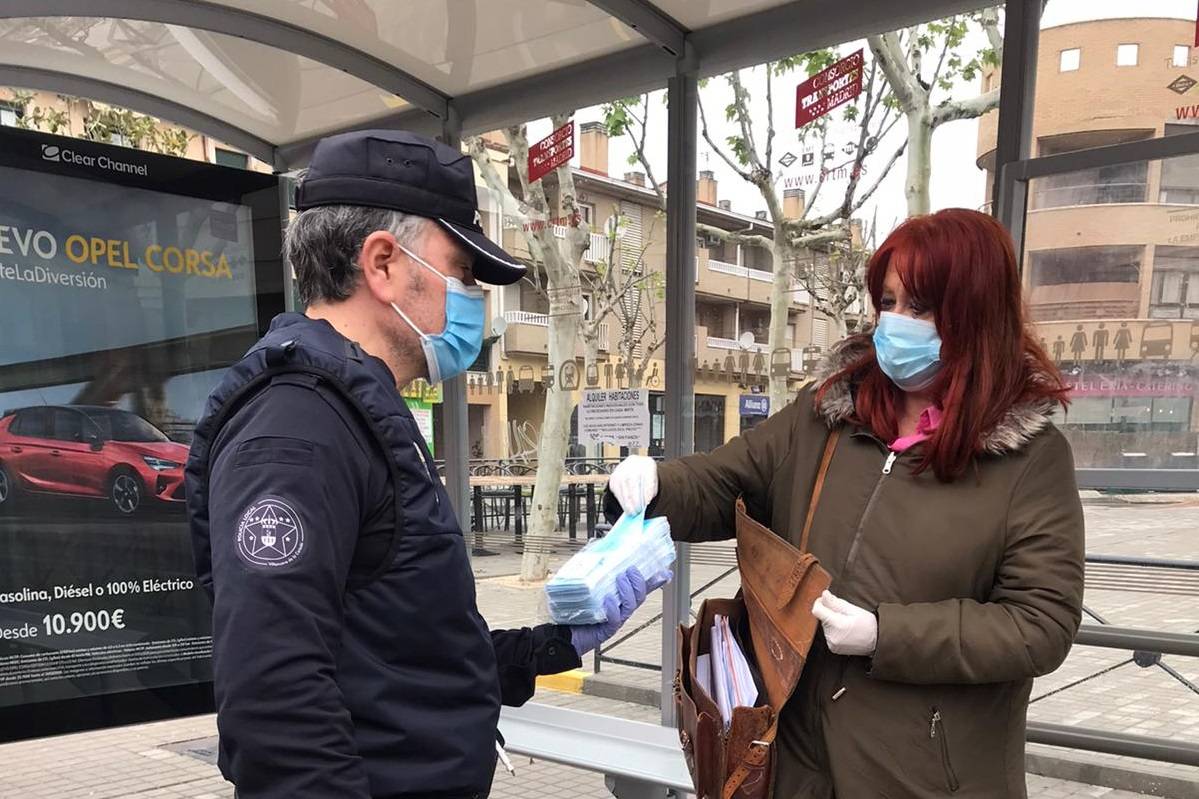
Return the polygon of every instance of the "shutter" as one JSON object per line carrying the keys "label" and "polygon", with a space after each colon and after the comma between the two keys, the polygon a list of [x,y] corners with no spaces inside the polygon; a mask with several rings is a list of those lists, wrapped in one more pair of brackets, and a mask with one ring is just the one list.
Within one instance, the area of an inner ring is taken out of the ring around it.
{"label": "shutter", "polygon": [[[620,214],[626,218],[626,226],[623,234],[617,243],[620,248],[622,265],[629,277],[635,277],[641,274],[640,258],[643,246],[643,206],[625,200],[620,203]],[[643,357],[643,351],[640,345],[646,326],[645,319],[641,313],[642,303],[642,289],[636,288],[626,294],[622,301],[626,318],[633,318],[633,336],[637,344],[633,350],[633,356],[639,360]]]}

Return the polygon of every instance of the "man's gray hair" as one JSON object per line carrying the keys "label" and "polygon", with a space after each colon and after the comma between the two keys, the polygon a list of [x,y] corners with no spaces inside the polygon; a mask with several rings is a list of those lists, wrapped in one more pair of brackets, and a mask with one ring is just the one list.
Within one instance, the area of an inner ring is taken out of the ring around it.
{"label": "man's gray hair", "polygon": [[307,209],[296,216],[286,228],[283,250],[285,261],[292,268],[301,300],[306,306],[316,302],[335,302],[344,300],[351,296],[359,282],[362,271],[358,261],[365,238],[375,231],[386,230],[392,233],[399,243],[416,252],[430,219],[385,209],[345,205],[330,205]]}

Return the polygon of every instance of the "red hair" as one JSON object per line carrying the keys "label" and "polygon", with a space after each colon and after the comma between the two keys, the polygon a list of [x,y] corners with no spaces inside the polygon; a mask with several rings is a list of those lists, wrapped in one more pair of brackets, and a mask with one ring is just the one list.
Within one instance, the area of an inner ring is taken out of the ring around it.
{"label": "red hair", "polygon": [[[934,214],[911,218],[898,227],[872,256],[867,268],[867,284],[875,308],[880,308],[887,272],[893,267],[908,293],[925,308],[932,309],[942,342],[942,369],[929,391],[943,411],[942,422],[927,444],[919,472],[931,468],[940,480],[949,481],[961,476],[981,449],[983,439],[1015,404],[1043,401],[1067,404],[1067,389],[1058,370],[1030,331],[1013,244],[1007,230],[989,215],[966,209],[947,209]],[[887,442],[897,437],[905,394],[884,375],[878,365],[870,334],[857,336],[865,354],[826,381],[817,392],[818,405],[832,384],[849,379],[854,386],[855,423],[865,426]]]}

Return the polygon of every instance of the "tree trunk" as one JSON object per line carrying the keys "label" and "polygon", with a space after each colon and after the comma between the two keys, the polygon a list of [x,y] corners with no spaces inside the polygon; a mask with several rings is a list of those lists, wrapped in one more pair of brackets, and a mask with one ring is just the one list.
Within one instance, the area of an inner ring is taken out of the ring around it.
{"label": "tree trunk", "polygon": [[794,259],[787,257],[791,252],[784,227],[776,222],[774,245],[771,250],[773,262],[773,277],[771,290],[768,356],[770,413],[774,414],[786,406],[789,400],[788,382],[790,370],[789,354],[786,372],[776,375],[774,365],[776,350],[785,349],[790,353],[794,342],[787,339],[787,328],[792,300],[792,290]]}
{"label": "tree trunk", "polygon": [[549,293],[548,364],[553,370],[553,384],[546,386],[545,407],[538,445],[538,465],[521,570],[521,581],[536,582],[546,579],[549,563],[549,540],[557,531],[559,497],[570,434],[570,424],[573,407],[573,393],[562,389],[557,382],[562,372],[563,363],[574,360],[579,327],[579,311],[581,296],[577,282],[563,286],[551,269],[549,283]]}
{"label": "tree trunk", "polygon": [[907,150],[907,171],[905,191],[907,201],[909,217],[930,213],[931,143],[933,128],[930,110],[921,108],[907,114],[909,136]]}

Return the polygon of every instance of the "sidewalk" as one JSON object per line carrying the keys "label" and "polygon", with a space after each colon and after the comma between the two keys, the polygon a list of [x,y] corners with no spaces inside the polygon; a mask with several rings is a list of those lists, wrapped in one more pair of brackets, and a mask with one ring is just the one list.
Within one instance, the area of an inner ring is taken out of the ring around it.
{"label": "sidewalk", "polygon": [[[210,763],[216,723],[208,716],[0,746],[0,799],[107,799],[164,797],[196,799],[229,799],[233,792]],[[1190,740],[1199,740],[1199,696],[1158,668],[1143,669],[1128,663],[1100,676],[1091,675],[1130,659],[1130,653],[1079,647],[1059,672],[1036,682],[1030,719]],[[1087,502],[1089,550],[1095,553],[1193,559],[1198,548],[1199,503],[1132,503],[1104,500]],[[660,678],[657,672],[605,664],[598,676],[591,673],[591,657],[576,683],[583,694],[539,692],[538,701],[650,722],[658,720],[657,709],[620,698],[655,700]],[[518,583],[519,556],[499,555],[474,560],[480,608],[492,627],[524,626],[546,619],[541,589]],[[1117,625],[1189,632],[1199,631],[1199,597],[1107,590],[1087,592],[1087,606]],[[1133,787],[1116,779],[1131,774],[1134,784],[1145,784],[1147,775],[1161,775],[1192,788],[1199,797],[1199,769],[1035,748],[1035,766],[1063,777],[1064,762],[1073,776]],[[517,777],[499,772],[492,795],[498,799],[529,799],[545,797],[609,798],[602,776],[548,763],[529,763],[516,761]],[[1035,799],[1109,798],[1132,799],[1145,794],[1039,776],[1029,776],[1029,795]],[[613,656],[650,663],[660,663],[661,623],[654,623],[614,649]],[[1168,657],[1164,660],[1193,682],[1199,682],[1198,659]],[[695,564],[691,570],[692,590],[719,576],[725,568]],[[660,598],[653,596],[624,629],[630,632],[660,612]],[[728,596],[737,589],[734,574],[700,595]],[[1083,766],[1065,759],[1079,757]]]}
{"label": "sidewalk", "polygon": [[[233,799],[232,787],[223,780],[212,763],[216,719],[205,716],[0,746],[0,799]],[[516,777],[497,771],[492,799],[612,799],[600,775],[554,764],[515,759]],[[1029,778],[1029,799],[1082,799],[1089,796],[1110,799],[1147,799],[1146,795],[1033,776]],[[538,701],[648,721],[655,720],[657,712],[647,707],[584,696],[546,692],[538,696]]]}

